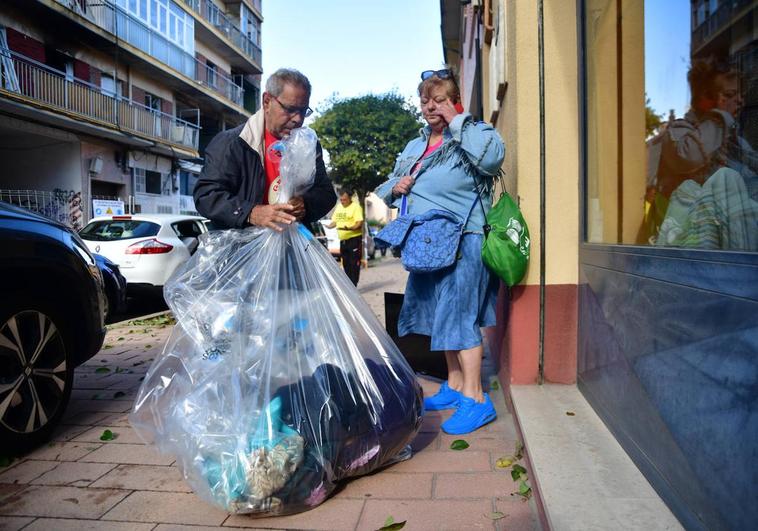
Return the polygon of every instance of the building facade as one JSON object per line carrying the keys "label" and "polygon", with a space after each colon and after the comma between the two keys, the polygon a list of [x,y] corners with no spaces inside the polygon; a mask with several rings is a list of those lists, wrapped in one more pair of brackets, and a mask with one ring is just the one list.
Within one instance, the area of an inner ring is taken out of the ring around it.
{"label": "building facade", "polygon": [[490,336],[504,385],[548,382],[578,386],[589,403],[686,529],[748,529],[758,521],[758,509],[754,503],[758,448],[758,212],[755,104],[758,86],[758,2],[749,0],[482,0],[468,2],[441,0],[442,36],[447,61],[460,68],[460,84],[466,109],[497,127],[506,142],[506,188],[519,202],[533,237],[529,274],[509,293],[501,292],[499,326]]}
{"label": "building facade", "polygon": [[201,167],[204,148],[217,132],[240,124],[259,107],[261,63],[260,27],[263,19],[260,0],[6,0],[0,10],[0,155],[5,162],[0,179],[0,199],[29,207],[77,227],[102,211],[92,200],[118,200],[130,212],[195,213],[191,192]]}

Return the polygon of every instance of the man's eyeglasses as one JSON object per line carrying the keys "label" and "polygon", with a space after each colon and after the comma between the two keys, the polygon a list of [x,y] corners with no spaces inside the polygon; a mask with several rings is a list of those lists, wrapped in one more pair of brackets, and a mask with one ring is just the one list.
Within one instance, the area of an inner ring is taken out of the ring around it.
{"label": "man's eyeglasses", "polygon": [[309,107],[295,107],[283,104],[277,97],[272,95],[272,97],[282,108],[286,112],[292,115],[296,114],[301,115],[305,118],[311,115],[314,111]]}
{"label": "man's eyeglasses", "polygon": [[422,82],[434,76],[438,77],[440,79],[452,79],[455,83],[455,79],[453,73],[450,69],[443,69],[439,70],[426,70],[421,73]]}

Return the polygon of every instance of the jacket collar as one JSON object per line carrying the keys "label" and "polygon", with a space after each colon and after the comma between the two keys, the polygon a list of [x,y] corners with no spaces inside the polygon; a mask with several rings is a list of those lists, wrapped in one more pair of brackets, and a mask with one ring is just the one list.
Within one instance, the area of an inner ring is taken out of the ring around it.
{"label": "jacket collar", "polygon": [[257,112],[248,119],[239,135],[239,137],[249,145],[263,159],[265,137],[264,132],[264,114],[262,106]]}
{"label": "jacket collar", "polygon": [[[432,131],[430,126],[426,125],[419,130],[419,135],[425,142],[428,141]],[[452,138],[452,134],[447,126],[443,131],[443,139],[446,140]]]}

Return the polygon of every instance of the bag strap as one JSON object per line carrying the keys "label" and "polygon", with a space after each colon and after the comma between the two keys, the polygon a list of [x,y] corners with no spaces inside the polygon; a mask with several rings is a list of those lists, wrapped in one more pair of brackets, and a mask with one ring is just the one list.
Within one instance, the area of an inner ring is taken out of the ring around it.
{"label": "bag strap", "polygon": [[[482,191],[478,182],[475,175],[473,178],[475,183],[476,193],[476,198],[480,205],[485,222],[482,228],[484,233],[485,241],[491,230],[491,226],[487,222],[486,215],[481,198],[481,193]],[[495,178],[500,183],[501,191],[500,197],[501,199],[506,192],[505,189],[504,174],[501,168],[500,168]],[[494,194],[494,182],[493,184],[493,188],[491,193]]]}

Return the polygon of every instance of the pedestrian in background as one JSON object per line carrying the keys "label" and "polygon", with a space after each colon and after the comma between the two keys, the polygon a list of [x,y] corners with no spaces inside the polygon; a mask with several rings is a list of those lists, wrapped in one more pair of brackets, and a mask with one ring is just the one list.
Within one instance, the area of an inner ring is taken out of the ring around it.
{"label": "pedestrian in background", "polygon": [[362,246],[363,210],[358,202],[353,201],[353,190],[343,190],[340,195],[339,202],[332,216],[332,222],[326,226],[330,228],[337,228],[340,245],[340,254],[344,271],[356,287],[359,280],[362,252]]}
{"label": "pedestrian in background", "polygon": [[466,221],[456,261],[452,266],[429,273],[410,272],[398,324],[400,337],[413,333],[431,336],[431,351],[444,351],[449,375],[436,394],[425,399],[425,410],[455,409],[455,413],[442,424],[442,430],[453,435],[471,432],[497,418],[494,406],[481,384],[481,369],[483,353],[481,327],[496,325],[495,306],[499,284],[481,260],[485,214],[492,206],[491,190],[493,178],[498,174],[504,157],[504,145],[496,130],[486,123],[476,122],[460,107],[460,92],[452,70],[423,71],[418,89],[423,117],[428,125],[421,130],[420,136],[409,143],[399,157],[390,178],[375,191],[389,206],[401,207],[405,195],[407,215],[421,214],[434,209],[444,209]]}

